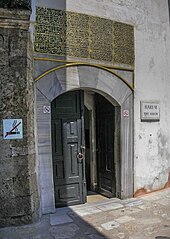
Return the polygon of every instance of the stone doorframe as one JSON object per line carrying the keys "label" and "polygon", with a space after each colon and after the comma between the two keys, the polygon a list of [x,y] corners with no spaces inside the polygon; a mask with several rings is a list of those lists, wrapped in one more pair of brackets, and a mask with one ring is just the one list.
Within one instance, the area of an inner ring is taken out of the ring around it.
{"label": "stone doorframe", "polygon": [[[103,67],[87,64],[88,63],[82,64],[75,63],[73,64],[69,64],[62,66],[55,67],[43,73],[39,63],[39,68],[35,67],[35,71],[39,70],[39,74],[36,79],[36,89],[37,87],[36,96],[37,120],[38,157],[40,181],[41,202],[42,214],[53,212],[55,211],[54,187],[53,180],[52,154],[51,133],[51,113],[47,110],[51,105],[52,100],[58,96],[68,91],[81,89],[93,91],[101,94],[115,106],[120,106],[121,110],[120,149],[120,157],[121,163],[120,176],[121,174],[120,197],[123,198],[133,197],[134,176],[133,178],[133,79],[129,79],[128,71],[123,73],[124,77],[120,76],[117,72]],[[35,75],[38,75],[37,71]],[[126,78],[127,75],[128,81]]]}

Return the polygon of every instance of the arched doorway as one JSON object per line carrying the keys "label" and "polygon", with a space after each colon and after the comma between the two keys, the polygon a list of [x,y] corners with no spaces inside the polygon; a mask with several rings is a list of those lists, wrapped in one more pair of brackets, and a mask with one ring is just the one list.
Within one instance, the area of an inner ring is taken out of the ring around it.
{"label": "arched doorway", "polygon": [[[53,171],[52,148],[51,121],[52,113],[44,114],[41,107],[50,107],[53,100],[72,91],[82,90],[86,93],[95,94],[97,93],[102,96],[115,107],[116,111],[115,117],[115,121],[119,121],[119,127],[116,128],[115,135],[120,135],[120,141],[118,142],[114,141],[115,145],[114,144],[115,151],[120,157],[114,156],[115,164],[117,165],[115,170],[116,196],[121,198],[125,198],[133,196],[133,89],[132,85],[133,80],[129,78],[129,73],[124,72],[123,75],[127,77],[127,81],[110,70],[97,66],[97,67],[89,65],[86,62],[85,65],[80,65],[75,63],[74,65],[68,65],[66,68],[62,67],[55,68],[38,76],[36,84],[37,90],[37,117],[38,139],[38,155],[40,175],[40,187],[41,193],[42,213],[54,212],[55,206]],[[90,100],[87,100],[85,105],[91,115],[92,112],[89,105]],[[94,181],[93,186],[95,189],[95,172],[90,174],[93,179],[90,183]],[[92,140],[93,148],[92,153],[94,158],[95,153],[93,150],[98,148],[94,145],[97,143]],[[90,170],[95,166],[93,164]],[[122,167],[118,167],[120,163]],[[118,140],[118,137],[113,138]]]}
{"label": "arched doorway", "polygon": [[[120,177],[119,173],[120,161],[119,147],[120,135],[115,134],[116,129],[120,127],[120,120],[115,120],[115,114],[117,113],[114,106],[100,94],[88,91],[77,90],[75,91],[70,91],[59,96],[52,101],[52,112],[51,116],[52,128],[52,149],[53,167],[54,185],[55,203],[56,207],[84,203],[86,202],[86,197],[89,191],[94,191],[99,193],[108,197],[116,197],[120,189],[116,188],[116,185],[120,185]],[[89,106],[89,101],[91,101],[91,106]],[[117,174],[114,172],[117,170]]]}

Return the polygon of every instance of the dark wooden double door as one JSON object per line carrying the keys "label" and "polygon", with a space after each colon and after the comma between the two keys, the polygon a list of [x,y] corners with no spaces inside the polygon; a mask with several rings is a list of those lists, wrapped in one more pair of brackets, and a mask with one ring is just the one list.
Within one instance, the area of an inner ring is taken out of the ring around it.
{"label": "dark wooden double door", "polygon": [[[53,165],[54,185],[55,201],[56,207],[85,203],[87,194],[85,168],[85,152],[84,148],[85,146],[84,123],[84,91],[71,91],[73,92],[68,92],[56,98],[52,103],[52,151]],[[114,147],[114,107],[103,97],[97,94],[96,95],[96,134],[97,148],[96,148],[98,179],[98,192],[110,197],[115,196]]]}

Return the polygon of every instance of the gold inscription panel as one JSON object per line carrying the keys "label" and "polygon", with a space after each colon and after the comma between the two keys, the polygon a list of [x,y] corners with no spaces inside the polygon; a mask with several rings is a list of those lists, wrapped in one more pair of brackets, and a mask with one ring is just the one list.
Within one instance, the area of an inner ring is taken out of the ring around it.
{"label": "gold inscription panel", "polygon": [[111,20],[88,15],[70,12],[59,10],[37,7],[36,12],[35,37],[35,45],[34,47],[36,52],[43,53],[55,54],[61,56],[69,56],[82,58],[86,58],[103,61],[133,65],[134,61],[134,33],[133,26],[121,23],[115,22]]}
{"label": "gold inscription panel", "polygon": [[55,54],[60,55],[66,55],[66,12],[59,10],[43,8],[37,7],[36,12],[35,36],[35,43],[34,47],[36,52],[45,53]]}
{"label": "gold inscription panel", "polygon": [[134,30],[132,26],[125,24],[117,22],[115,22],[114,25],[114,32],[113,36],[114,42],[114,62],[122,63],[132,65],[134,64]]}
{"label": "gold inscription panel", "polygon": [[113,47],[112,42],[113,44],[112,38],[113,34],[112,27],[112,23],[114,23],[110,20],[92,16],[89,21],[90,23],[90,30],[89,35],[90,41],[89,39],[90,45],[90,58],[98,60],[111,61],[112,61],[112,57]]}
{"label": "gold inscription panel", "polygon": [[89,18],[87,15],[69,12],[67,12],[66,17],[67,26],[66,35],[67,55],[75,57],[79,57],[88,58],[89,56],[89,50],[88,52],[89,46]]}

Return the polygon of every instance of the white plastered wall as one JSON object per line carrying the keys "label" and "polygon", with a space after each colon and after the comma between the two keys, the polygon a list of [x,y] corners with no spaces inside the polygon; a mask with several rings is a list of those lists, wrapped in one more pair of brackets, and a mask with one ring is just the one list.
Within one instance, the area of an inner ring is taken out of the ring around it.
{"label": "white plastered wall", "polygon": [[[134,103],[134,187],[134,191],[144,188],[147,191],[159,189],[164,187],[168,179],[170,168],[170,92],[170,30],[168,8],[168,0],[112,0],[76,0],[78,1],[68,0],[66,3],[66,9],[72,11],[111,19],[117,21],[134,25],[135,33],[135,80]],[[141,122],[140,117],[140,101],[146,101],[150,102],[155,101],[160,101],[160,121],[151,123],[145,122]]]}
{"label": "white plastered wall", "polygon": [[[60,0],[66,3],[64,6],[65,10],[87,14],[101,17],[111,19],[116,21],[130,24],[134,26],[135,38],[135,64],[134,68],[135,74],[134,105],[134,188],[134,192],[144,187],[147,190],[155,190],[163,187],[167,181],[170,168],[170,93],[170,35],[170,28],[168,10],[168,0],[92,0],[66,0],[68,1]],[[140,101],[160,101],[160,122],[154,122],[150,123],[146,122],[141,122],[140,117]],[[34,6],[37,2],[43,5],[43,1],[38,1],[33,0]],[[57,5],[53,4],[53,8],[58,8]]]}

